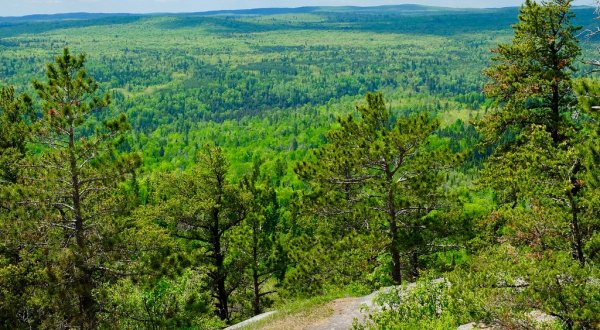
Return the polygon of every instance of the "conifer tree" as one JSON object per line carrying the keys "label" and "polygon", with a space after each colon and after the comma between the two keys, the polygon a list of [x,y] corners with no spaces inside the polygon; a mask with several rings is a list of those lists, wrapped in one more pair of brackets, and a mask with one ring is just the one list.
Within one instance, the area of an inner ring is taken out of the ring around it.
{"label": "conifer tree", "polygon": [[241,184],[241,189],[249,194],[247,202],[249,210],[240,239],[243,242],[240,248],[247,257],[248,269],[250,273],[252,290],[252,311],[255,316],[263,312],[263,305],[262,301],[264,297],[275,292],[263,290],[265,283],[271,279],[275,271],[273,256],[274,241],[277,239],[276,232],[279,215],[279,207],[275,190],[268,183],[260,184],[259,179],[261,174],[260,169],[261,162],[259,161],[254,163],[254,168],[252,173],[244,177]]}
{"label": "conifer tree", "polygon": [[45,327],[77,327],[81,329],[91,329],[98,326],[98,313],[102,311],[95,290],[106,281],[120,272],[111,268],[111,261],[122,258],[112,250],[114,243],[113,221],[118,209],[113,196],[117,183],[123,180],[124,169],[120,167],[113,150],[123,132],[130,128],[124,115],[97,125],[93,124],[95,116],[107,111],[110,99],[107,94],[99,95],[99,86],[88,74],[85,68],[86,55],[75,56],[65,47],[63,54],[47,66],[46,81],[34,81],[33,85],[39,96],[43,113],[33,140],[41,151],[31,156],[28,177],[25,184],[36,188],[36,194],[27,202],[33,209],[44,209],[45,214],[40,220],[40,224],[45,230],[44,241],[38,243],[45,247],[42,259],[50,286],[48,293],[52,302],[48,308],[53,311],[44,319]]}
{"label": "conifer tree", "polygon": [[18,160],[25,158],[26,148],[26,143],[31,130],[27,121],[33,120],[32,100],[28,95],[24,94],[17,96],[14,87],[1,87],[0,91],[0,129],[0,184],[17,183],[19,167]]}
{"label": "conifer tree", "polygon": [[526,0],[519,13],[519,21],[514,27],[514,37],[512,43],[500,45],[492,51],[496,54],[494,65],[485,71],[491,82],[485,87],[488,96],[495,98],[502,107],[502,111],[495,112],[483,122],[488,139],[497,140],[506,133],[530,129],[534,125],[542,125],[551,134],[553,142],[557,144],[569,136],[572,125],[572,111],[576,101],[572,87],[572,75],[576,71],[575,62],[581,52],[576,35],[580,28],[571,24],[575,14],[570,10],[573,0],[554,0],[540,1]]}
{"label": "conifer tree", "polygon": [[391,261],[391,277],[396,284],[400,284],[402,280],[403,258],[408,254],[401,249],[405,243],[402,239],[404,233],[421,226],[419,219],[440,206],[439,202],[442,195],[440,188],[443,178],[443,169],[453,162],[453,158],[446,149],[435,149],[430,144],[430,137],[438,127],[437,121],[431,119],[425,114],[414,117],[403,117],[393,122],[381,94],[367,94],[366,104],[357,108],[362,120],[358,121],[351,116],[338,120],[342,128],[329,132],[328,137],[331,142],[316,152],[318,162],[301,164],[296,171],[300,176],[311,181],[321,197],[319,208],[329,213],[333,212],[344,215],[344,219],[361,219],[356,223],[369,227],[385,226],[386,240]]}
{"label": "conifer tree", "polygon": [[[501,141],[499,147],[488,163],[488,180],[502,198],[501,202],[508,203],[514,210],[519,205],[535,203],[545,212],[554,209],[545,219],[556,217],[563,218],[570,231],[569,239],[573,257],[583,266],[586,261],[584,251],[585,239],[591,235],[589,227],[581,226],[582,198],[585,193],[583,177],[586,169],[582,165],[582,155],[577,146],[583,142],[582,127],[586,119],[581,115],[573,89],[574,64],[580,53],[576,32],[580,29],[570,23],[574,16],[570,9],[572,1],[568,0],[526,1],[520,10],[519,23],[514,26],[515,34],[512,44],[502,45],[497,49],[496,64],[486,71],[492,82],[486,87],[487,94],[498,101],[498,109],[488,116],[480,123],[482,130],[490,140]],[[554,231],[560,231],[561,224],[555,222],[552,226]],[[542,131],[549,133],[549,139],[544,139]]]}
{"label": "conifer tree", "polygon": [[[573,76],[575,63],[580,53],[576,34],[579,28],[572,25],[571,0],[551,0],[542,2],[526,1],[520,10],[519,23],[514,26],[515,34],[511,44],[499,46],[495,64],[486,72],[491,80],[485,91],[495,99],[498,107],[479,124],[489,142],[496,142],[495,151],[487,161],[482,176],[482,182],[496,193],[498,208],[485,218],[490,244],[481,255],[485,262],[495,266],[488,269],[473,264],[473,276],[489,283],[476,285],[487,288],[489,297],[496,297],[496,303],[486,307],[485,313],[498,317],[505,311],[510,310],[501,318],[514,322],[524,310],[539,309],[560,319],[566,328],[589,328],[599,319],[595,316],[600,307],[595,300],[594,285],[589,281],[598,271],[592,260],[594,240],[600,227],[597,205],[598,186],[593,179],[598,164],[589,147],[598,144],[596,133],[597,117],[590,110],[595,102],[594,97],[589,98],[588,106],[582,105],[578,107]],[[580,94],[596,89],[589,85],[584,84],[578,87]],[[504,262],[508,250],[511,262]],[[493,274],[510,274],[502,278]],[[513,290],[521,284],[521,290]]]}
{"label": "conifer tree", "polygon": [[584,221],[582,225],[585,240],[582,247],[589,261],[597,264],[600,260],[600,140],[600,84],[599,80],[583,79],[578,81],[575,87],[577,93],[579,97],[579,105],[582,110],[582,116],[586,118],[582,126],[579,134],[580,138],[576,144],[581,161],[581,174],[579,179],[582,192],[574,196],[580,198],[581,202],[580,209]]}
{"label": "conifer tree", "polygon": [[181,239],[184,245],[193,249],[192,254],[200,259],[193,263],[194,267],[207,267],[212,296],[216,303],[217,315],[223,320],[231,320],[230,296],[243,283],[237,278],[243,274],[243,269],[239,269],[240,261],[230,256],[232,232],[244,221],[248,213],[248,197],[228,181],[229,165],[222,150],[217,147],[207,147],[199,156],[198,163],[188,171],[164,175],[157,184],[155,216],[167,223],[174,237]]}
{"label": "conifer tree", "polygon": [[26,145],[31,131],[31,124],[34,119],[31,99],[25,94],[17,96],[13,87],[1,87],[0,92],[0,328],[16,328],[25,324],[39,324],[39,319],[19,317],[19,314],[26,315],[28,310],[27,301],[30,287],[37,282],[34,267],[27,259],[27,253],[34,245],[39,233],[31,216],[20,204],[26,192],[22,184],[24,178],[23,161],[27,153]]}

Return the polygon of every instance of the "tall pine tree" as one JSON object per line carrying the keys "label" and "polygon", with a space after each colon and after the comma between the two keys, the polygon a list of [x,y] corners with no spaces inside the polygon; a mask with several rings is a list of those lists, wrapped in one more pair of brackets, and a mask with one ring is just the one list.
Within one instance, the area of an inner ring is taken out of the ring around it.
{"label": "tall pine tree", "polygon": [[316,205],[324,217],[335,214],[343,220],[341,231],[357,226],[378,228],[385,226],[385,236],[391,261],[391,278],[396,285],[402,282],[402,270],[409,268],[402,262],[410,255],[406,250],[408,233],[418,228],[426,228],[421,219],[431,211],[439,208],[442,195],[441,186],[444,179],[444,168],[453,162],[453,158],[446,148],[436,149],[430,143],[430,137],[439,127],[437,121],[431,119],[425,114],[414,117],[403,117],[394,122],[381,94],[367,94],[366,105],[359,106],[360,120],[356,120],[351,116],[339,120],[340,129],[335,129],[328,134],[329,144],[316,151],[317,162],[300,164],[296,172],[302,177],[310,181],[318,197]]}
{"label": "tall pine tree", "polygon": [[98,84],[88,74],[85,68],[86,55],[74,55],[65,47],[63,54],[47,66],[46,80],[33,82],[39,97],[43,114],[32,140],[40,152],[30,156],[26,184],[36,188],[36,193],[26,202],[31,208],[45,211],[39,225],[46,231],[42,241],[38,242],[43,251],[41,258],[48,281],[49,314],[43,318],[46,327],[77,327],[81,329],[91,329],[98,326],[98,313],[102,311],[96,291],[104,282],[121,273],[111,267],[115,259],[128,259],[112,251],[115,233],[113,221],[119,209],[114,198],[117,183],[123,180],[124,171],[113,150],[120,137],[129,127],[124,114],[101,124],[94,124],[96,116],[107,111],[110,100],[107,94],[100,95]]}
{"label": "tall pine tree", "polygon": [[[587,119],[580,115],[573,87],[574,64],[580,52],[576,32],[580,29],[570,23],[574,16],[570,9],[572,0],[553,0],[540,2],[526,1],[520,10],[519,23],[514,26],[515,35],[511,44],[498,46],[495,64],[486,71],[491,80],[486,89],[488,95],[498,101],[498,110],[494,111],[480,123],[482,130],[491,141],[502,141],[488,164],[490,182],[502,198],[501,202],[506,203],[513,209],[520,205],[534,203],[540,205],[540,209],[547,210],[554,208],[564,220],[570,231],[569,239],[573,256],[581,265],[585,264],[584,240],[592,233],[580,224],[581,204],[584,183],[581,179],[585,174],[586,169],[582,164],[582,156],[577,147],[584,137],[581,129]],[[549,139],[544,139],[542,131],[549,133]]]}
{"label": "tall pine tree", "polygon": [[230,256],[232,231],[242,224],[249,211],[247,197],[235,186],[230,183],[228,177],[229,165],[221,148],[207,146],[199,155],[198,163],[188,171],[163,175],[157,183],[155,198],[156,205],[152,206],[154,217],[167,224],[174,238],[181,239],[184,247],[192,249],[191,254],[199,257],[192,265],[196,267],[207,267],[210,289],[219,316],[222,320],[230,320],[232,314],[230,303],[230,296],[242,283],[239,277],[243,275],[239,260]]}
{"label": "tall pine tree", "polygon": [[[481,276],[487,284],[478,283],[478,287],[486,287],[496,298],[495,306],[490,304],[487,314],[515,321],[523,310],[539,309],[560,319],[567,328],[589,328],[599,319],[595,316],[600,306],[595,302],[594,285],[588,281],[599,271],[593,261],[593,241],[600,226],[596,205],[598,188],[591,179],[599,164],[590,155],[588,146],[599,143],[593,131],[598,119],[584,106],[578,106],[574,88],[574,65],[580,53],[576,32],[580,29],[573,25],[572,0],[550,0],[546,1],[526,1],[520,10],[519,21],[514,27],[513,43],[499,46],[493,67],[485,71],[491,80],[486,89],[488,95],[497,101],[497,107],[479,124],[488,141],[496,143],[496,149],[487,161],[481,180],[496,193],[498,206],[485,220],[490,245],[485,248],[481,258],[496,266],[486,270],[473,264],[474,278]],[[507,250],[512,262],[505,262]],[[502,309],[511,311],[501,317]],[[520,291],[510,289],[520,285]],[[495,274],[506,274],[503,279]]]}

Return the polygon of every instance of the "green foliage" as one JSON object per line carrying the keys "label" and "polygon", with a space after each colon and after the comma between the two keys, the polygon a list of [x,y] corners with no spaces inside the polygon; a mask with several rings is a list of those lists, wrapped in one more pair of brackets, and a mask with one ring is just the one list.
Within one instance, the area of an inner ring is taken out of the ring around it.
{"label": "green foliage", "polygon": [[21,192],[18,183],[22,180],[23,172],[20,166],[26,154],[26,142],[31,131],[28,125],[32,115],[31,99],[27,95],[16,96],[14,88],[10,87],[1,87],[0,92],[0,313],[3,327],[8,327],[19,323],[17,313],[26,308],[27,285],[36,281],[37,276],[27,264],[22,262],[22,254],[25,248],[21,238],[35,233],[31,219],[27,218],[25,210],[18,203]]}
{"label": "green foliage", "polygon": [[590,329],[598,322],[598,297],[597,268],[581,268],[576,261],[567,253],[547,253],[542,256],[530,252],[526,249],[517,249],[507,244],[489,248],[478,256],[467,266],[450,275],[453,294],[465,302],[466,312],[479,320],[484,320],[490,324],[497,324],[508,327],[524,327],[527,323],[531,326],[537,321],[532,317],[536,310],[552,316],[550,324],[558,324],[568,328]]}
{"label": "green foliage", "polygon": [[169,229],[174,239],[182,240],[182,247],[187,250],[193,260],[190,265],[194,267],[203,266],[208,267],[209,286],[212,294],[215,299],[219,317],[223,320],[231,319],[229,296],[242,284],[239,278],[244,272],[239,260],[229,249],[234,232],[246,218],[250,210],[249,196],[230,183],[227,178],[229,166],[220,148],[207,146],[204,152],[199,155],[198,164],[188,171],[162,174],[155,183],[156,189],[152,205],[148,206],[150,215],[159,223]]}
{"label": "green foliage", "polygon": [[[507,328],[591,328],[599,324],[598,285],[600,194],[598,110],[600,86],[594,78],[577,80],[578,57],[594,47],[577,41],[577,25],[593,16],[591,9],[571,9],[569,0],[528,1],[522,6],[512,42],[506,43],[516,9],[452,10],[415,6],[372,8],[306,8],[195,15],[112,16],[96,15],[12,19],[0,18],[0,78],[23,88],[33,74],[41,73],[48,54],[68,44],[87,49],[93,58],[72,55],[67,47],[46,69],[46,80],[34,82],[35,100],[8,87],[0,89],[0,328],[148,328],[215,329],[296,299],[311,298],[311,304],[346,294],[365,294],[378,287],[413,279],[418,283],[381,295],[367,323],[355,328],[446,329],[474,321]],[[486,49],[500,42],[493,64],[487,71],[487,97],[479,91],[486,79],[480,73],[490,59]],[[554,317],[540,324],[539,313]]]}
{"label": "green foliage", "polygon": [[[312,194],[307,200],[309,210],[324,222],[336,221],[325,225],[335,232],[332,239],[343,238],[348,233],[357,232],[367,236],[383,230],[386,234],[381,240],[387,245],[392,259],[392,281],[401,283],[401,253],[409,256],[414,276],[418,276],[419,256],[429,254],[435,248],[425,242],[435,237],[435,210],[439,208],[444,194],[441,186],[444,179],[444,169],[452,164],[455,157],[443,146],[434,146],[430,137],[440,125],[425,114],[392,120],[390,111],[386,108],[382,94],[367,94],[367,105],[357,107],[361,120],[357,121],[351,116],[339,120],[340,129],[334,129],[326,136],[330,142],[315,152],[316,162],[300,164],[296,172],[311,184]],[[375,259],[377,254],[365,257]]]}
{"label": "green foliage", "polygon": [[377,297],[376,302],[383,310],[371,312],[369,319],[365,324],[355,324],[356,329],[416,329],[427,327],[443,329],[452,328],[474,321],[506,328],[560,329],[564,326],[582,329],[591,329],[598,321],[598,295],[597,270],[582,268],[568,255],[540,259],[532,254],[523,254],[508,245],[504,245],[484,251],[469,263],[447,274],[447,279],[435,279],[426,277],[418,281],[414,287],[406,287],[394,289]]}
{"label": "green foliage", "polygon": [[106,328],[137,329],[141,327],[147,329],[215,329],[223,327],[223,323],[213,314],[210,294],[205,291],[206,279],[194,271],[188,270],[180,276],[174,279],[161,278],[149,287],[142,287],[128,279],[121,280],[117,285],[113,285],[107,288],[106,293],[111,311],[106,317],[105,323],[111,326]]}
{"label": "green foliage", "polygon": [[[384,295],[380,302],[383,311],[373,313],[364,327],[409,329],[426,327],[453,328],[473,321],[502,328],[569,329],[590,329],[598,326],[598,270],[594,249],[598,228],[596,169],[599,165],[595,150],[597,143],[597,87],[591,80],[573,81],[574,64],[581,53],[575,35],[579,29],[570,24],[574,16],[570,8],[571,1],[556,0],[543,2],[526,1],[522,7],[512,43],[500,45],[494,65],[485,72],[492,79],[486,90],[498,106],[479,123],[480,131],[493,148],[480,179],[481,196],[493,192],[495,199],[488,207],[473,212],[473,206],[465,205],[464,212],[477,219],[475,232],[479,236],[468,245],[476,250],[467,261],[445,275],[446,281],[417,283],[416,289]],[[579,94],[580,105],[577,109],[574,90]]]}
{"label": "green foliage", "polygon": [[315,244],[314,240],[306,236],[302,236],[294,240],[290,241],[291,246],[289,257],[293,266],[286,275],[286,281],[285,286],[288,292],[287,294],[292,296],[307,297],[324,294],[325,279],[327,278],[327,255],[323,247],[319,244]]}
{"label": "green foliage", "polygon": [[[582,205],[582,212],[587,219],[596,219],[600,218],[600,210],[598,206],[600,205],[600,170],[597,168],[600,163],[600,148],[596,141],[600,141],[600,127],[598,123],[600,116],[597,106],[600,102],[600,84],[595,80],[581,80],[577,82],[576,89],[579,96],[580,107],[583,111],[582,115],[586,115],[582,128],[586,133],[578,146],[578,151],[582,159],[582,164],[585,168],[584,175],[582,179],[586,192],[586,198],[581,201]],[[585,253],[596,263],[600,262],[600,230],[596,230],[589,239],[585,247]]]}
{"label": "green foliage", "polygon": [[[300,13],[285,10],[248,16],[243,14],[130,16],[122,17],[80,15],[12,20],[4,18],[0,31],[0,79],[23,88],[33,76],[42,74],[44,64],[66,45],[85,51],[91,56],[87,66],[91,73],[113,97],[113,113],[126,112],[134,132],[123,148],[144,153],[144,164],[150,169],[179,168],[191,165],[197,152],[208,142],[224,148],[233,166],[232,173],[240,179],[251,166],[253,156],[260,155],[270,167],[279,158],[291,162],[305,158],[308,150],[317,146],[336,115],[345,115],[353,111],[353,104],[369,91],[384,91],[396,114],[429,112],[438,113],[451,124],[458,115],[466,122],[489,103],[480,91],[485,80],[480,73],[489,62],[489,48],[507,39],[517,12],[515,8],[491,10],[443,10],[435,8],[407,9],[400,6],[364,10],[323,8]],[[578,8],[578,24],[592,24],[593,9]],[[297,184],[289,172],[282,184]],[[291,148],[295,139],[299,149]]]}
{"label": "green foliage", "polygon": [[[593,115],[586,107],[590,100],[581,100],[582,108],[576,108],[573,88],[573,64],[580,52],[574,33],[579,29],[571,25],[570,1],[558,1],[539,2],[527,1],[521,9],[520,21],[515,27],[515,37],[512,44],[500,46],[498,60],[500,64],[491,68],[487,74],[493,79],[487,91],[500,102],[501,107],[481,122],[484,132],[497,140],[505,138],[486,163],[483,180],[497,195],[498,208],[483,219],[481,235],[491,244],[501,244],[501,248],[485,248],[480,257],[486,260],[474,260],[469,273],[487,283],[473,284],[485,290],[480,294],[485,298],[479,315],[504,326],[521,326],[519,322],[527,322],[527,315],[533,310],[540,310],[559,319],[565,328],[592,328],[598,321],[595,315],[598,308],[595,284],[597,267],[586,247],[592,244],[600,225],[595,205],[598,187],[589,178],[594,176],[597,160],[589,159],[590,147],[598,143]],[[592,89],[584,80],[577,88],[583,96]]]}
{"label": "green foliage", "polygon": [[413,286],[396,287],[387,292],[380,292],[375,299],[375,306],[381,306],[383,310],[372,313],[364,323],[355,322],[353,329],[420,329],[424,328],[433,329],[446,329],[455,328],[460,325],[464,316],[459,313],[462,303],[451,296],[450,291],[451,284],[445,280],[426,277],[421,279]]}
{"label": "green foliage", "polygon": [[32,101],[30,97],[25,95],[16,96],[14,87],[2,87],[0,90],[0,127],[2,127],[0,134],[0,184],[5,185],[18,182],[18,161],[25,156],[27,137],[31,133],[27,123],[33,119]]}
{"label": "green foliage", "polygon": [[496,140],[508,131],[527,129],[533,125],[542,125],[550,132],[555,143],[562,141],[569,136],[571,124],[571,108],[576,102],[572,89],[572,76],[576,70],[575,63],[581,52],[576,35],[580,28],[573,25],[572,21],[575,15],[571,10],[572,0],[552,0],[539,3],[535,1],[527,0],[520,9],[519,22],[514,27],[514,37],[511,44],[501,44],[494,52],[498,54],[493,60],[497,63],[487,70],[486,75],[492,80],[486,87],[487,94],[497,100],[502,108],[484,121],[488,138]]}

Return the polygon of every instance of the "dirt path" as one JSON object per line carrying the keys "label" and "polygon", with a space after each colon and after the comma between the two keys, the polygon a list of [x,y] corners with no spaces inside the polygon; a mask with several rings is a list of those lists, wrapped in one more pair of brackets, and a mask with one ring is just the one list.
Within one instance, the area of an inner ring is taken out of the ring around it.
{"label": "dirt path", "polygon": [[[290,330],[347,330],[352,328],[354,318],[360,322],[364,321],[369,312],[361,310],[367,307],[372,311],[374,307],[373,302],[374,297],[381,292],[390,292],[391,286],[377,291],[369,295],[361,297],[353,297],[337,299],[315,310],[306,311],[279,319],[260,326],[261,330],[279,330],[283,329]],[[270,312],[269,315],[260,315],[244,322],[224,330],[229,330],[240,329],[265,317],[275,314],[277,312]]]}
{"label": "dirt path", "polygon": [[321,320],[307,328],[307,330],[347,330],[352,328],[354,319],[358,319],[361,323],[369,313],[360,310],[365,307],[372,307],[373,305],[372,300],[379,291],[367,296],[356,298],[342,298],[329,303],[328,307],[332,309],[333,313],[329,318]]}

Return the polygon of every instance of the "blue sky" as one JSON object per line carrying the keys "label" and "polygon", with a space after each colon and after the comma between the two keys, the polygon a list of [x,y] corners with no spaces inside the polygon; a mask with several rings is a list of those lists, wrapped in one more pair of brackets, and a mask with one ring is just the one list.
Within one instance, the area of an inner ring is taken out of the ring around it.
{"label": "blue sky", "polygon": [[[149,0],[0,0],[0,16],[17,16],[33,14],[63,13],[70,12],[114,12],[125,13],[178,12],[190,12],[211,10],[253,8],[276,7],[325,6],[355,5],[362,6],[410,3],[439,6],[456,7],[497,7],[516,6],[521,4],[523,0],[414,0],[410,1],[400,0],[276,0]],[[594,0],[577,0],[575,4],[584,5],[591,5]]]}

